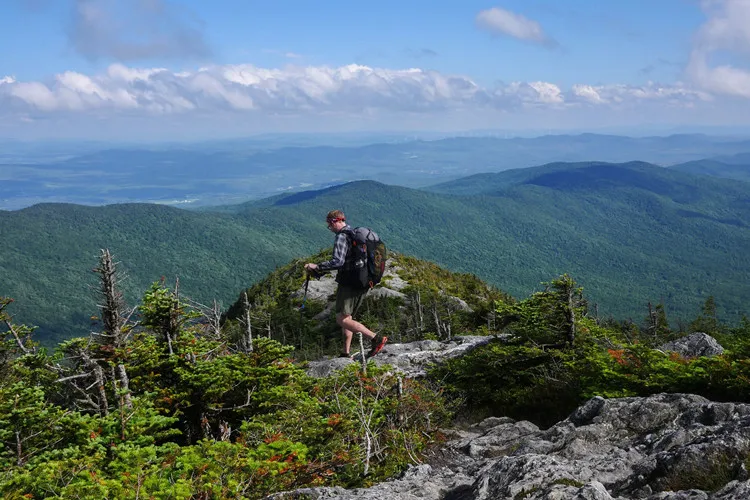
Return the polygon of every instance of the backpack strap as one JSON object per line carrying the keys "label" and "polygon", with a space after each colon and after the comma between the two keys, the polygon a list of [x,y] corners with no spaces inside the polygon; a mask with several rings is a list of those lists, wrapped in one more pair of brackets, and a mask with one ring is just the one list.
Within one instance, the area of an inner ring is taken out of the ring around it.
{"label": "backpack strap", "polygon": [[[355,235],[354,231],[350,228],[345,228],[347,229],[342,229],[340,232],[346,235],[350,248],[351,247],[355,241]],[[348,257],[348,252],[347,255]]]}
{"label": "backpack strap", "polygon": [[357,246],[355,235],[355,229],[349,228],[349,227],[339,231],[347,236],[348,248],[344,265],[342,269],[345,272],[350,271],[353,266],[353,263],[356,258],[356,254],[351,250]]}

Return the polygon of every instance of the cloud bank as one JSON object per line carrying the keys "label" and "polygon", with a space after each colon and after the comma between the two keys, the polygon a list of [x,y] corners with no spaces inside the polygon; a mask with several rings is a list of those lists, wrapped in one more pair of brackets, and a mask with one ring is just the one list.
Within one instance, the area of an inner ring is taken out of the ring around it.
{"label": "cloud bank", "polygon": [[0,79],[0,115],[27,113],[59,113],[122,112],[155,115],[221,111],[294,114],[341,113],[355,114],[370,111],[426,113],[448,110],[481,110],[511,111],[525,109],[562,109],[585,106],[613,109],[637,105],[642,102],[656,102],[672,106],[691,106],[694,102],[711,100],[710,94],[680,85],[660,85],[653,83],[640,86],[576,84],[566,90],[551,82],[513,82],[485,88],[466,76],[445,74],[422,69],[388,69],[357,65],[334,67],[316,66],[268,69],[246,64],[207,67],[188,72],[175,72],[162,68],[138,68],[113,63],[104,73],[91,76],[71,71],[56,75],[51,82],[19,81],[7,76]]}

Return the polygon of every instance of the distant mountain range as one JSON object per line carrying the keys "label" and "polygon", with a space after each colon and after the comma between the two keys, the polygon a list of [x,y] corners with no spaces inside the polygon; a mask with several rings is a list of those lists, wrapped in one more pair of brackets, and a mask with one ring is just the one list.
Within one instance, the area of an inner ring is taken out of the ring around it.
{"label": "distant mountain range", "polygon": [[744,250],[750,245],[750,183],[702,176],[641,162],[618,163],[562,163],[467,177],[421,190],[363,181],[196,212],[149,204],[129,204],[95,207],[51,203],[17,211],[0,211],[0,233],[4,247],[0,253],[1,295],[15,297],[17,320],[37,324],[48,339],[86,333],[96,308],[90,286],[96,282],[92,269],[100,248],[109,248],[130,277],[125,284],[131,304],[136,301],[149,284],[165,276],[168,284],[179,275],[182,293],[206,304],[216,297],[226,304],[235,300],[240,290],[292,258],[307,256],[333,243],[322,219],[331,208],[343,208],[352,224],[373,226],[394,250],[438,263],[454,271],[472,273],[521,299],[539,288],[539,283],[568,272],[582,284],[601,315],[641,321],[647,311],[646,303],[664,301],[670,318],[692,319],[710,294],[715,297],[721,317],[735,322],[750,309],[750,254]]}
{"label": "distant mountain range", "polygon": [[750,181],[750,153],[739,153],[741,154],[719,156],[712,159],[705,159],[687,162],[671,166],[670,168],[691,173],[746,181]]}
{"label": "distant mountain range", "polygon": [[153,202],[188,207],[236,203],[286,192],[317,189],[357,180],[373,180],[388,184],[410,187],[423,187],[484,172],[497,172],[558,161],[597,161],[620,162],[639,160],[664,166],[707,159],[725,162],[722,158],[750,152],[750,140],[693,134],[662,137],[629,137],[594,134],[554,135],[531,138],[457,137],[426,141],[384,136],[381,143],[363,145],[354,137],[344,137],[333,145],[312,145],[312,138],[282,139],[219,141],[186,146],[173,144],[94,150],[96,143],[84,144],[86,153],[74,157],[69,150],[57,144],[37,153],[27,147],[15,147],[10,155],[0,156],[0,209],[16,209],[42,202],[68,202],[91,205],[133,202]]}

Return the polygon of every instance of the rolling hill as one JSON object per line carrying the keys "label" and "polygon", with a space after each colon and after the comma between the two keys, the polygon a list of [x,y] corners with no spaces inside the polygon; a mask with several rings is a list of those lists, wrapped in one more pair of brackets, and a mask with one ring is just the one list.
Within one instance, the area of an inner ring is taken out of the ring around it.
{"label": "rolling hill", "polygon": [[[565,272],[575,275],[604,314],[640,319],[648,301],[664,300],[671,314],[684,318],[695,314],[707,295],[715,295],[725,317],[738,318],[744,311],[743,299],[750,290],[744,283],[750,276],[750,261],[742,250],[750,238],[750,186],[726,180],[689,175],[644,163],[610,164],[591,162],[576,164],[557,164],[481,176],[477,194],[463,195],[429,193],[369,183],[361,183],[280,198],[267,210],[279,212],[283,218],[296,220],[302,207],[313,225],[329,206],[342,207],[354,223],[376,225],[381,235],[405,253],[435,261],[455,271],[472,272],[515,296],[524,296],[535,289],[539,282]],[[466,192],[466,178],[442,186],[445,192],[454,184],[457,191]],[[249,203],[241,214],[249,217],[259,209]]]}
{"label": "rolling hill", "polygon": [[750,242],[750,185],[729,180],[693,175],[644,163],[611,164],[592,162],[572,164],[555,164],[464,179],[441,185],[438,193],[363,181],[223,208],[224,213],[192,212],[154,205],[117,205],[97,208],[68,205],[42,205],[14,212],[0,212],[0,226],[4,243],[0,264],[3,280],[1,294],[18,298],[18,319],[43,326],[49,335],[84,331],[95,306],[87,285],[95,281],[89,270],[95,265],[99,247],[111,249],[130,276],[130,297],[136,299],[152,280],[179,275],[183,293],[205,303],[215,297],[227,301],[276,266],[327,247],[333,240],[322,219],[331,208],[343,208],[352,224],[373,226],[394,251],[433,261],[456,272],[472,273],[520,299],[539,288],[539,283],[568,272],[583,285],[590,301],[598,305],[600,315],[639,321],[646,315],[646,302],[664,301],[670,319],[695,317],[707,296],[714,295],[722,318],[735,322],[745,313],[750,293],[750,254],[744,251]]}
{"label": "rolling hill", "polygon": [[684,172],[745,181],[750,181],[750,154],[741,154],[727,157],[721,157],[713,159],[705,159],[682,163],[670,166],[670,169],[678,170]]}
{"label": "rolling hill", "polygon": [[302,141],[272,139],[200,143],[187,145],[167,144],[143,148],[120,146],[115,149],[90,150],[94,145],[81,145],[82,154],[75,156],[65,149],[52,149],[47,156],[22,149],[0,161],[0,209],[18,209],[42,202],[67,202],[98,205],[132,202],[155,202],[190,207],[234,203],[284,192],[314,189],[364,179],[410,187],[421,187],[479,173],[534,166],[553,161],[571,162],[589,160],[616,162],[640,160],[664,165],[715,157],[720,161],[727,156],[750,152],[750,140],[715,137],[697,134],[660,137],[631,137],[595,134],[551,135],[531,138],[513,137],[455,137],[436,140],[397,140],[386,135],[381,143],[362,144],[340,140],[333,145],[317,145]]}
{"label": "rolling hill", "polygon": [[215,298],[227,304],[235,299],[240,289],[296,256],[326,243],[320,232],[302,230],[298,236],[276,230],[277,222],[258,216],[250,224],[217,214],[202,214],[154,204],[129,204],[93,207],[65,204],[44,204],[17,211],[0,211],[0,236],[4,242],[0,257],[0,294],[16,299],[11,311],[19,321],[39,326],[39,338],[53,343],[61,338],[89,333],[90,316],[97,314],[94,291],[97,281],[92,269],[97,265],[100,248],[109,248],[127,277],[122,283],[128,304],[137,304],[149,284],[164,277],[169,285],[178,277],[183,295],[208,304]]}

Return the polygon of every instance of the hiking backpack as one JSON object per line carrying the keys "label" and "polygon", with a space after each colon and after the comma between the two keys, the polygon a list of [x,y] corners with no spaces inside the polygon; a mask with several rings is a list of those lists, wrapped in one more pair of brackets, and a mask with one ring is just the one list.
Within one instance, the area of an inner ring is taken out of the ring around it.
{"label": "hiking backpack", "polygon": [[387,256],[386,246],[376,233],[367,227],[358,227],[346,232],[350,244],[349,251],[352,259],[347,258],[351,263],[349,284],[363,288],[372,288],[380,282],[384,273]]}

